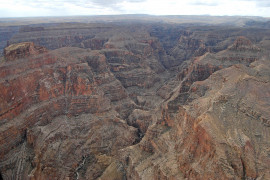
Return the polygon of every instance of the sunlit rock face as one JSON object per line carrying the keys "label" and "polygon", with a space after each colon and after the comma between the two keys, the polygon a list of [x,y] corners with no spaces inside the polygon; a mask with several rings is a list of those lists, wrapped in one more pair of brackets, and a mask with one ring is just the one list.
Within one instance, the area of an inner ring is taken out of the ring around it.
{"label": "sunlit rock face", "polygon": [[262,29],[222,26],[145,23],[122,23],[77,24],[68,23],[31,27],[23,27],[8,39],[8,45],[3,50],[3,56],[0,61],[0,178],[5,179],[116,179],[270,179],[270,141],[270,110],[270,59],[269,55],[270,43],[268,39],[270,32],[267,28]]}

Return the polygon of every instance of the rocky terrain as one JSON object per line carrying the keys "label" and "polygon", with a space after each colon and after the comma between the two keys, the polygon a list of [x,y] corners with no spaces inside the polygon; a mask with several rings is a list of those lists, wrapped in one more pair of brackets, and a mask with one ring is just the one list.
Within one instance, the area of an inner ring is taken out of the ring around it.
{"label": "rocky terrain", "polygon": [[0,60],[0,179],[29,179],[33,180],[62,179],[98,179],[103,180],[134,179],[158,179],[162,180],[183,179],[270,179],[270,42],[270,29],[260,21],[253,21],[241,26],[233,18],[226,21],[226,26],[217,23],[201,24],[193,22],[189,18],[180,23],[147,21],[135,21],[131,23],[127,21],[86,23],[82,22],[48,23],[10,26],[0,25],[1,46],[3,54]]}

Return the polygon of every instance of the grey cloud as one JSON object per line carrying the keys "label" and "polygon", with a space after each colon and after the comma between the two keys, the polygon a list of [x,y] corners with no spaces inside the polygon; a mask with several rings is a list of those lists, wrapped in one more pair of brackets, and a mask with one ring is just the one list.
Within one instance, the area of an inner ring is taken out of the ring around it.
{"label": "grey cloud", "polygon": [[190,3],[188,4],[192,5],[201,6],[201,5],[206,6],[216,6],[220,4],[219,2],[215,1],[211,1],[197,0],[193,0],[188,2]]}
{"label": "grey cloud", "polygon": [[263,1],[261,2],[256,2],[257,6],[262,7],[270,7],[270,2],[268,1]]}
{"label": "grey cloud", "polygon": [[270,7],[270,1],[268,0],[242,0],[245,1],[251,1],[256,3],[256,6],[261,7]]}
{"label": "grey cloud", "polygon": [[130,2],[143,2],[146,0],[89,0],[92,2],[99,5],[105,6],[110,5],[114,5],[118,3],[125,2],[123,1]]}
{"label": "grey cloud", "polygon": [[147,0],[50,0],[52,1],[44,0],[28,0],[27,2],[18,0],[15,2],[26,4],[33,7],[38,7],[55,8],[61,8],[64,2],[65,3],[72,4],[78,6],[86,8],[100,8],[104,7],[113,8],[117,8],[117,4],[124,2],[124,1],[134,3],[139,2],[143,2]]}

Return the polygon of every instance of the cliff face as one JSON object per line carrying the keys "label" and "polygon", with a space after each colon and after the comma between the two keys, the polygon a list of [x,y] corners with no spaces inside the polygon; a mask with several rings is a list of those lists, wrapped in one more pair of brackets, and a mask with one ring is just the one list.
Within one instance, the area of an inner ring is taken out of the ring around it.
{"label": "cliff face", "polygon": [[[51,26],[32,28],[24,28],[10,40],[11,45],[5,48],[3,58],[0,65],[0,175],[4,179],[141,179],[269,179],[269,161],[270,83],[270,68],[267,39],[261,34],[257,34],[253,29],[213,27],[196,27],[153,25],[133,25],[81,24],[77,26],[70,24],[63,24],[55,27]],[[60,32],[66,32],[64,36]]]}
{"label": "cliff face", "polygon": [[[269,105],[269,62],[257,62],[252,64],[252,68],[248,68],[242,65],[236,65],[217,72],[213,74],[206,80],[193,83],[189,90],[188,95],[181,93],[172,97],[161,109],[162,113],[156,123],[149,128],[141,142],[135,146],[130,147],[123,150],[123,159],[127,159],[128,178],[133,179],[135,173],[137,179],[230,179],[257,178],[268,179],[270,176],[268,169],[269,165],[268,155],[269,147],[269,108],[264,108]],[[266,92],[260,92],[263,88]]]}
{"label": "cliff face", "polygon": [[[164,85],[162,91],[169,91],[171,94],[163,96],[165,100],[159,109],[154,112],[158,116],[157,121],[153,125],[149,127],[144,137],[140,143],[134,146],[124,149],[122,158],[126,160],[126,165],[129,179],[228,179],[269,178],[267,154],[269,148],[268,135],[269,108],[265,109],[264,106],[269,106],[269,72],[269,61],[258,60],[261,56],[258,49],[252,45],[253,48],[245,49],[245,55],[229,48],[216,54],[206,54],[191,61],[187,66],[183,66],[182,70],[172,82],[179,82],[180,84],[174,86]],[[225,55],[238,57],[239,60],[235,61],[223,58]],[[245,59],[253,55],[255,60],[251,61]],[[232,65],[235,63],[241,63],[246,65]],[[234,41],[234,45],[239,42],[238,38]],[[261,92],[262,88],[267,92]]]}
{"label": "cliff face", "polygon": [[[105,63],[105,56],[97,52],[88,53],[82,49],[61,49],[56,51],[44,54],[27,59],[17,59],[10,63],[6,63],[1,68],[3,73],[1,87],[1,167],[4,178],[12,178],[16,177],[42,179],[73,177],[79,176],[78,172],[81,161],[94,161],[98,158],[105,158],[104,162],[92,164],[86,177],[98,177],[113,160],[111,156],[119,149],[132,144],[137,140],[137,131],[134,127],[129,127],[124,121],[120,119],[110,103],[110,99],[119,99],[123,100],[127,96],[120,82],[110,73],[108,68]],[[105,89],[109,88],[111,92],[117,89],[118,92],[115,97],[113,93],[110,93],[110,97],[105,94]],[[102,88],[103,81],[110,81],[106,88]],[[65,53],[64,57],[61,53]]]}

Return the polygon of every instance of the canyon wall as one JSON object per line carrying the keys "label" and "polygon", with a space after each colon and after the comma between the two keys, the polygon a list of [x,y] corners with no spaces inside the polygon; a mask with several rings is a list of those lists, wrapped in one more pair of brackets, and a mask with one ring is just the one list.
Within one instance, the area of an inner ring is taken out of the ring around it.
{"label": "canyon wall", "polygon": [[41,25],[21,27],[9,38],[0,62],[0,178],[8,179],[139,179],[269,179],[270,155],[270,110],[270,69],[269,42],[270,29],[176,24],[144,23],[140,24],[112,23],[63,23],[43,26]]}

